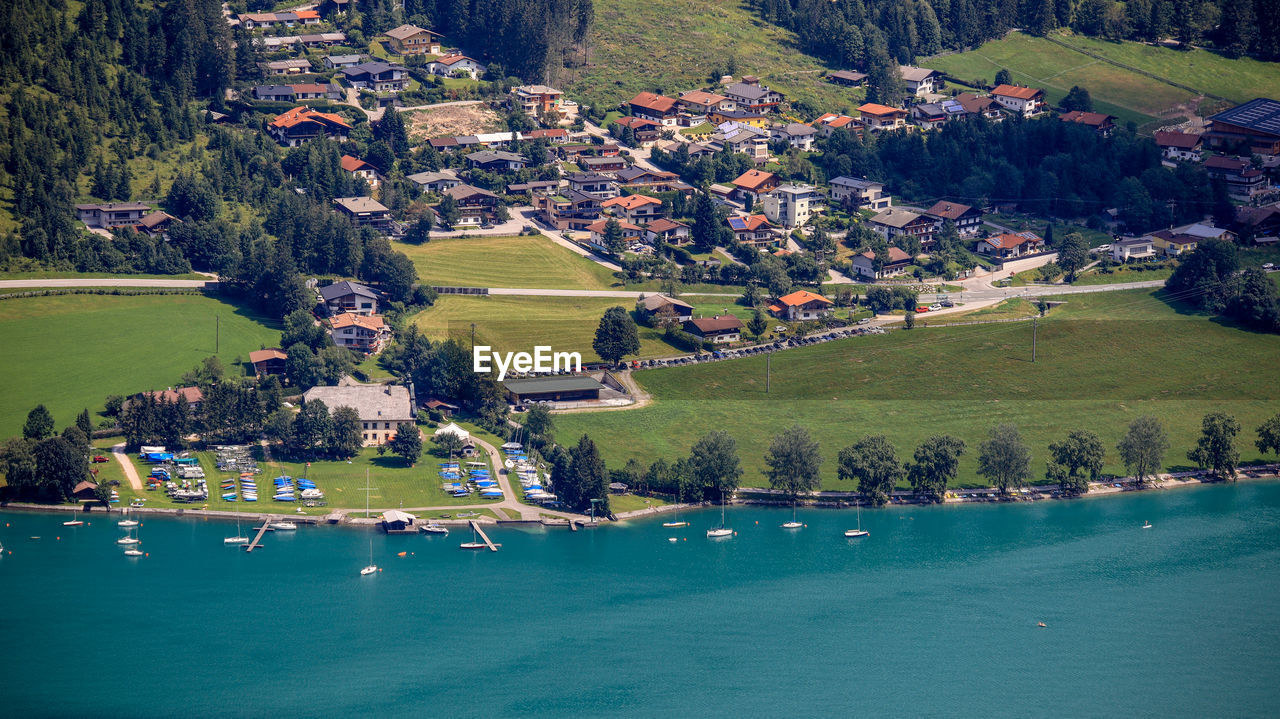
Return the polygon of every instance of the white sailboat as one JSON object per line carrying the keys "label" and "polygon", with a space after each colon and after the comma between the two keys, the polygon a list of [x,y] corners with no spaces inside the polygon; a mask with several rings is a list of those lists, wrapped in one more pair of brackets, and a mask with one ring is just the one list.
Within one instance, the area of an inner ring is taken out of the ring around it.
{"label": "white sailboat", "polygon": [[846,530],[843,535],[848,538],[860,538],[870,536],[868,531],[861,530],[860,523],[860,513],[861,501],[858,502],[857,509],[857,529]]}
{"label": "white sailboat", "polygon": [[271,522],[269,526],[274,530],[281,531],[290,531],[297,530],[298,526],[295,522],[281,520],[279,521]]}
{"label": "white sailboat", "polygon": [[228,537],[224,538],[224,545],[239,545],[248,544],[249,538],[244,536],[241,532],[240,515],[238,511],[236,512],[237,530],[236,535],[232,537]]}
{"label": "white sailboat", "polygon": [[73,520],[63,522],[63,526],[80,526],[84,524],[84,522],[78,519],[78,510],[73,511]]}
{"label": "white sailboat", "polygon": [[722,520],[719,526],[708,530],[707,535],[708,538],[720,538],[731,537],[733,534],[733,529],[725,527],[725,513],[724,496],[722,491]]}
{"label": "white sailboat", "polygon": [[421,529],[424,533],[437,534],[448,534],[448,530],[445,526],[440,525],[433,520],[427,524],[422,526]]}
{"label": "white sailboat", "polygon": [[124,553],[125,556],[134,557],[138,557],[143,556],[144,553],[138,548],[137,543],[140,543],[140,540],[135,539],[135,544],[130,545],[125,548]]}
{"label": "white sailboat", "polygon": [[796,502],[793,497],[793,517],[791,521],[783,523],[781,527],[785,529],[798,529],[804,526],[804,525],[796,520]]}
{"label": "white sailboat", "polygon": [[124,537],[118,539],[116,543],[120,545],[135,545],[140,543],[140,540],[132,535],[133,534],[129,534]]}
{"label": "white sailboat", "polygon": [[487,546],[484,542],[479,542],[473,525],[473,540],[470,542],[465,542],[460,544],[460,548],[466,550],[474,550],[483,549]]}
{"label": "white sailboat", "polygon": [[676,519],[672,521],[662,523],[663,528],[677,528],[689,526],[689,522],[681,520],[678,507],[682,501],[681,489],[678,484]]}
{"label": "white sailboat", "polygon": [[360,576],[366,576],[376,573],[380,569],[373,563],[372,540],[372,535],[369,536],[369,563],[367,566],[360,570]]}

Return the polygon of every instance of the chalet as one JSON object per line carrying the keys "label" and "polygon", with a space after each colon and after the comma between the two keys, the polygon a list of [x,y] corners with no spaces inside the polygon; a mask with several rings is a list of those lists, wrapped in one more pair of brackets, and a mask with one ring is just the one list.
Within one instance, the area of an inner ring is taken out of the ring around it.
{"label": "chalet", "polygon": [[544,221],[558,230],[584,231],[591,224],[601,218],[601,200],[597,197],[565,187],[562,191],[535,194],[532,199],[534,208],[542,212]]}
{"label": "chalet", "polygon": [[[604,239],[608,223],[612,220],[600,219],[584,227],[590,234],[590,242],[597,247],[607,252],[611,252],[612,248],[605,246]],[[614,218],[620,227],[624,241],[631,241],[642,239],[644,234],[643,228],[628,221]]]}
{"label": "chalet", "polygon": [[1201,162],[1202,135],[1197,134],[1174,131],[1158,131],[1154,133],[1154,141],[1160,149],[1164,158],[1171,161]]}
{"label": "chalet", "polygon": [[780,178],[773,173],[761,170],[752,169],[745,172],[730,183],[736,188],[735,194],[739,200],[745,201],[758,202],[768,193],[777,187],[780,183]]}
{"label": "chalet", "polygon": [[823,137],[829,137],[837,130],[845,129],[860,134],[861,126],[857,118],[846,115],[831,113],[826,113],[815,119],[812,124]]}
{"label": "chalet", "polygon": [[351,87],[379,93],[397,93],[408,89],[410,79],[407,70],[403,67],[383,62],[375,61],[344,67],[340,71],[346,81]]}
{"label": "chalet", "polygon": [[933,217],[898,208],[891,208],[883,211],[868,220],[869,227],[889,240],[902,237],[914,237],[920,240],[922,249],[927,250],[933,243],[940,222]]}
{"label": "chalet", "polygon": [[1223,180],[1230,194],[1238,198],[1247,199],[1269,187],[1269,183],[1263,171],[1253,167],[1250,161],[1236,157],[1214,156],[1204,160],[1203,166],[1210,177]]}
{"label": "chalet", "polygon": [[137,230],[153,237],[165,237],[167,240],[167,233],[169,229],[173,224],[182,222],[181,220],[163,211],[156,211],[145,215],[141,218],[136,226]]}
{"label": "chalet", "polygon": [[661,138],[662,124],[649,119],[631,116],[618,118],[615,122],[621,127],[630,128],[633,132],[637,143],[642,145],[652,143]]}
{"label": "chalet", "polygon": [[650,188],[656,191],[665,191],[670,190],[672,185],[679,182],[679,176],[671,172],[651,170],[635,166],[623,169],[617,173],[617,180],[620,185],[631,189],[644,188]]}
{"label": "chalet", "polygon": [[202,405],[204,397],[201,388],[194,386],[187,386],[175,388],[171,387],[165,390],[142,392],[134,395],[130,398],[130,402],[138,400],[146,395],[158,403],[174,404],[183,399],[193,411],[199,409]]}
{"label": "chalet", "polygon": [[316,386],[304,392],[304,402],[322,401],[332,415],[340,406],[355,409],[361,423],[362,437],[365,447],[387,443],[394,438],[400,424],[414,422],[415,416],[408,387],[396,385],[376,385],[348,384],[339,386]]}
{"label": "chalet", "polygon": [[1069,111],[1059,116],[1060,121],[1084,125],[1093,128],[1096,133],[1103,137],[1108,137],[1115,131],[1115,116],[1095,112]]}
{"label": "chalet", "polygon": [[450,188],[458,186],[461,182],[453,170],[446,169],[435,172],[422,172],[409,175],[406,178],[426,192],[440,193]]}
{"label": "chalet", "polygon": [[1153,240],[1149,238],[1127,238],[1115,241],[1111,245],[1111,253],[1113,260],[1120,262],[1127,262],[1131,260],[1146,260],[1154,258],[1157,254]]}
{"label": "chalet", "polygon": [[906,110],[873,103],[865,103],[858,108],[861,124],[869,131],[877,131],[904,128],[907,115]]}
{"label": "chalet", "polygon": [[892,206],[892,197],[884,192],[884,184],[863,178],[855,178],[844,176],[834,178],[830,181],[832,202],[851,209],[866,209],[879,212]]}
{"label": "chalet", "polygon": [[821,209],[821,204],[824,196],[814,185],[782,184],[763,197],[763,210],[766,217],[772,222],[788,228],[798,227],[807,224],[814,213]]}
{"label": "chalet", "polygon": [[728,123],[720,126],[720,130],[712,136],[711,144],[719,146],[731,152],[744,154],[752,158],[755,163],[762,164],[768,160],[768,133],[755,127]]}
{"label": "chalet", "polygon": [[1047,110],[1044,91],[1037,88],[1005,84],[1000,84],[991,91],[992,98],[1005,110],[1023,117],[1031,117]]}
{"label": "chalet", "polygon": [[636,224],[644,224],[663,216],[662,208],[663,204],[661,200],[651,196],[639,194],[616,197],[603,201],[602,208],[621,218]]}
{"label": "chalet", "polygon": [[645,229],[645,238],[652,244],[663,242],[676,246],[682,246],[691,243],[691,230],[688,225],[666,218],[660,218],[650,222]]}
{"label": "chalet", "polygon": [[908,253],[897,247],[889,247],[885,257],[881,258],[875,253],[869,250],[855,255],[851,258],[851,266],[855,275],[874,280],[902,274],[910,266],[912,259]]}
{"label": "chalet", "polygon": [[391,334],[390,328],[380,316],[344,313],[331,317],[330,322],[330,335],[337,346],[369,354],[376,354],[384,347]]}
{"label": "chalet", "polygon": [[666,126],[677,126],[678,100],[651,92],[640,92],[630,100],[631,115],[653,121]]}
{"label": "chalet", "polygon": [[733,231],[736,241],[759,249],[773,246],[779,243],[781,239],[779,231],[771,225],[765,216],[757,214],[748,216],[735,216],[727,218],[730,229]]}
{"label": "chalet", "polygon": [[977,244],[976,251],[981,254],[1001,259],[1008,259],[1035,254],[1043,251],[1045,243],[1043,239],[1030,232],[1020,232],[1018,233],[1005,233],[981,239]]}
{"label": "chalet", "polygon": [[255,86],[252,91],[253,99],[261,101],[292,102],[296,101],[296,96],[293,87],[289,85],[266,85],[262,86]]}
{"label": "chalet", "polygon": [[444,77],[468,77],[473,80],[486,70],[484,65],[475,59],[459,54],[448,54],[426,63],[427,72]]}
{"label": "chalet", "polygon": [[555,191],[560,185],[560,180],[544,180],[540,181],[533,181],[522,183],[512,183],[507,185],[507,194],[512,195],[520,195],[531,196],[534,194],[544,194]]}
{"label": "chalet", "polygon": [[340,160],[342,169],[355,177],[364,179],[368,183],[370,187],[377,187],[380,177],[379,173],[375,167],[367,162],[353,156],[347,155],[343,155]]}
{"label": "chalet", "polygon": [[768,118],[766,114],[758,111],[739,109],[735,110],[716,110],[707,117],[711,122],[717,125],[723,125],[727,123],[731,123],[763,129],[768,126]]}
{"label": "chalet", "polygon": [[373,315],[378,313],[378,295],[374,290],[360,283],[349,281],[339,281],[320,289],[319,293],[322,301],[329,315],[335,315],[345,313],[364,315]]}
{"label": "chalet", "polygon": [[551,128],[549,129],[536,129],[522,134],[522,139],[531,140],[546,140],[550,143],[555,144],[563,144],[569,142],[570,137],[568,130],[561,128]]}
{"label": "chalet", "polygon": [[734,102],[738,109],[769,113],[784,99],[781,94],[765,86],[741,82],[728,85],[723,90],[723,95]]}
{"label": "chalet", "polygon": [[936,203],[926,211],[926,214],[937,219],[940,228],[942,223],[949,220],[954,224],[959,235],[963,237],[977,234],[981,230],[983,213],[980,209],[966,205],[943,200]]}
{"label": "chalet", "polygon": [[930,69],[911,66],[901,65],[899,69],[906,91],[911,95],[919,97],[937,93],[937,87],[943,74],[938,71]]}
{"label": "chalet", "polygon": [[498,199],[497,195],[486,190],[465,184],[459,184],[445,190],[442,194],[453,198],[460,213],[458,225],[467,226],[478,226],[494,221]]}
{"label": "chalet", "polygon": [[246,30],[261,29],[283,25],[282,21],[279,19],[275,13],[243,13],[236,16],[240,26]]}
{"label": "chalet", "polygon": [[350,54],[348,55],[328,55],[322,60],[326,69],[334,70],[359,65],[365,61],[365,56],[357,54]]}
{"label": "chalet", "polygon": [[430,138],[428,142],[431,146],[438,151],[449,151],[459,148],[460,144],[456,137],[451,136],[447,137]]}
{"label": "chalet", "polygon": [[566,178],[571,189],[594,196],[602,200],[618,196],[619,192],[618,180],[611,176],[590,172],[569,174]]}
{"label": "chalet", "polygon": [[279,376],[285,374],[285,364],[287,360],[287,354],[277,347],[249,352],[249,361],[258,377],[273,375]]}
{"label": "chalet", "polygon": [[144,216],[151,212],[151,208],[143,203],[133,202],[118,202],[120,203],[80,204],[75,205],[78,220],[84,223],[87,227],[109,229],[121,227],[138,225]]}
{"label": "chalet", "polygon": [[[98,483],[88,480],[83,480],[74,485],[71,495],[76,501],[92,501],[98,499]],[[95,472],[98,470],[91,470]]]}
{"label": "chalet", "polygon": [[864,83],[868,76],[864,73],[852,71],[841,70],[829,73],[826,77],[827,81],[835,84],[850,87],[859,87]]}
{"label": "chalet", "polygon": [[824,296],[805,290],[800,290],[780,297],[771,304],[768,309],[778,318],[790,321],[802,321],[819,319],[832,315],[834,311],[834,302]]}
{"label": "chalet", "polygon": [[1260,207],[1241,206],[1235,208],[1234,220],[1231,226],[1239,237],[1246,238],[1257,244],[1271,244],[1277,242],[1280,237],[1280,205],[1274,204]]}
{"label": "chalet", "polygon": [[306,100],[329,99],[340,99],[342,95],[341,89],[337,85],[313,83],[312,84],[275,85],[256,86],[253,91],[254,99],[263,101],[294,102]]}
{"label": "chalet", "polygon": [[441,36],[428,30],[409,24],[405,24],[384,33],[391,50],[400,55],[421,55],[426,54],[439,55],[441,50],[439,39]]}
{"label": "chalet", "polygon": [[954,99],[964,111],[964,117],[969,118],[980,116],[992,121],[999,121],[1003,119],[1003,114],[998,103],[993,98],[966,92],[957,94]]}
{"label": "chalet", "polygon": [[496,172],[515,171],[523,169],[527,166],[528,160],[521,154],[503,151],[496,151],[484,150],[465,155],[472,169],[480,169],[490,172]]}
{"label": "chalet", "polygon": [[335,198],[333,202],[339,213],[345,215],[358,227],[371,227],[384,232],[392,228],[391,210],[370,197],[347,197],[345,198]]}
{"label": "chalet", "polygon": [[626,160],[619,156],[602,156],[600,157],[585,157],[580,159],[578,163],[585,171],[596,173],[615,173],[626,168],[627,166]]}
{"label": "chalet", "polygon": [[305,107],[297,107],[279,115],[268,124],[268,131],[279,144],[286,147],[294,147],[317,137],[325,136],[344,141],[353,127],[338,114],[322,112]]}
{"label": "chalet", "polygon": [[694,308],[681,300],[660,294],[655,294],[639,298],[636,304],[636,311],[647,318],[652,318],[669,310],[670,314],[678,321],[684,321],[692,318]]}
{"label": "chalet", "polygon": [[1209,148],[1218,151],[1246,154],[1275,155],[1280,154],[1280,101],[1267,98],[1258,98],[1208,117],[1209,125],[1203,137]]}
{"label": "chalet", "polygon": [[708,116],[717,111],[731,111],[737,109],[735,102],[725,96],[700,90],[696,90],[682,93],[678,104],[687,112],[694,114]]}
{"label": "chalet", "polygon": [[811,150],[813,142],[818,133],[816,129],[808,125],[797,123],[790,123],[783,126],[773,128],[770,132],[772,139],[786,141],[789,146],[805,151]]}
{"label": "chalet", "polygon": [[266,75],[282,75],[303,74],[310,73],[312,69],[310,61],[304,58],[290,59],[271,61],[260,64]]}
{"label": "chalet", "polygon": [[691,318],[683,321],[682,326],[685,331],[704,341],[715,343],[727,343],[740,341],[742,330],[744,326],[741,320],[732,314],[718,315],[711,318]]}
{"label": "chalet", "polygon": [[562,91],[543,85],[526,85],[513,88],[512,93],[515,103],[519,105],[525,113],[535,117],[539,117],[548,113],[560,111],[563,95]]}
{"label": "chalet", "polygon": [[950,115],[941,103],[918,103],[910,108],[910,117],[917,125],[924,129],[936,129],[949,121]]}

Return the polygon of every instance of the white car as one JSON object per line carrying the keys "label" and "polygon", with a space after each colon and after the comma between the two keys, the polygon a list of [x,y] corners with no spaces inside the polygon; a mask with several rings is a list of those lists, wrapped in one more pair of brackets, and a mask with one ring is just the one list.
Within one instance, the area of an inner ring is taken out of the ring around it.
{"label": "white car", "polygon": [[1264,263],[1262,266],[1263,269],[1268,271],[1274,268],[1274,264],[1272,263]]}
{"label": "white car", "polygon": [[870,323],[872,318],[866,317],[863,318],[857,321],[858,326],[859,325],[865,325]]}
{"label": "white car", "polygon": [[941,304],[936,304],[929,306],[929,311],[938,311],[944,309],[944,306]]}

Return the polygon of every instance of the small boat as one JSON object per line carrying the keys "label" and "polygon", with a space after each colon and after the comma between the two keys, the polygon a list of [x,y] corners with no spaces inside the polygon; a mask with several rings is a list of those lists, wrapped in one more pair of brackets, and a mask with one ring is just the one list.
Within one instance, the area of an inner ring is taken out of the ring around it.
{"label": "small boat", "polygon": [[[689,526],[689,522],[681,520],[680,517],[678,507],[677,510],[675,519],[669,522],[665,522],[661,525],[665,528],[676,528],[687,527]],[[677,503],[677,507],[681,502],[682,497],[680,492],[680,488],[678,486]]]}
{"label": "small boat", "polygon": [[240,536],[233,537],[228,537],[224,538],[224,544],[228,545],[241,544],[246,544],[250,541],[248,537]]}
{"label": "small boat", "polygon": [[796,506],[794,498],[793,500],[793,517],[791,521],[782,524],[780,528],[789,529],[798,529],[803,527],[804,525],[796,520]]}
{"label": "small boat", "polygon": [[135,548],[131,548],[124,551],[124,555],[134,557],[143,556],[143,552],[140,550]]}
{"label": "small boat", "polygon": [[1148,529],[1153,527],[1153,525],[1148,521],[1146,522],[1145,522],[1142,528],[1144,529]]}
{"label": "small boat", "polygon": [[363,576],[373,574],[379,570],[375,565],[369,565],[360,570],[360,575]]}
{"label": "small boat", "polygon": [[81,526],[85,523],[78,519],[78,510],[73,513],[73,520],[62,522],[63,526]]}
{"label": "small boat", "polygon": [[488,548],[485,543],[477,541],[476,531],[473,525],[473,540],[470,542],[465,542],[460,544],[460,548],[466,550],[475,550]]}
{"label": "small boat", "polygon": [[296,523],[289,521],[279,521],[268,524],[273,529],[279,531],[290,531],[295,530],[298,528]]}
{"label": "small boat", "polygon": [[136,538],[127,536],[121,538],[117,540],[117,544],[122,545],[135,545],[141,542]]}
{"label": "small boat", "polygon": [[674,543],[678,542],[678,539],[675,537],[670,537],[668,540],[669,542]]}
{"label": "small boat", "polygon": [[425,533],[438,534],[448,534],[449,530],[445,527],[432,522],[425,525],[421,526],[421,530]]}
{"label": "small boat", "polygon": [[117,523],[119,527],[125,528],[138,526],[139,522],[135,520],[129,520],[122,520]]}
{"label": "small boat", "polygon": [[666,522],[661,525],[665,528],[676,528],[685,527],[689,526],[689,523],[684,521],[674,521],[672,522]]}
{"label": "small boat", "polygon": [[378,568],[373,562],[372,558],[373,554],[372,549],[372,534],[369,539],[369,565],[360,570],[360,575],[365,576],[373,574],[380,570]]}
{"label": "small boat", "polygon": [[1037,625],[1040,628],[1046,628],[1047,625],[1043,622],[1038,622]]}
{"label": "small boat", "polygon": [[722,520],[720,526],[707,530],[707,538],[723,538],[733,536],[733,529],[725,527],[724,502],[724,498],[722,493]]}
{"label": "small boat", "polygon": [[860,502],[857,506],[857,528],[844,531],[844,536],[847,538],[860,538],[869,536],[869,531],[861,530],[860,525]]}

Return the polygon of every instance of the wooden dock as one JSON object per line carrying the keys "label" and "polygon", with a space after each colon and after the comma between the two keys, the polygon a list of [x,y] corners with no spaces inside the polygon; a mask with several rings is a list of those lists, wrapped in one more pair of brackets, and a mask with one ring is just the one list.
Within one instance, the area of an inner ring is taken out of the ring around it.
{"label": "wooden dock", "polygon": [[497,552],[500,546],[491,541],[475,520],[470,520],[471,529],[482,539],[491,552]]}
{"label": "wooden dock", "polygon": [[245,552],[251,552],[261,545],[261,540],[267,531],[275,531],[269,526],[269,522],[264,521],[262,525],[256,529],[257,533],[251,542],[247,545],[245,545]]}

